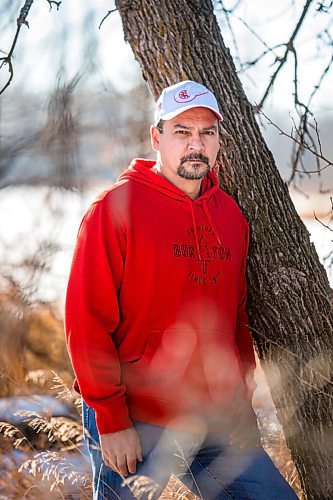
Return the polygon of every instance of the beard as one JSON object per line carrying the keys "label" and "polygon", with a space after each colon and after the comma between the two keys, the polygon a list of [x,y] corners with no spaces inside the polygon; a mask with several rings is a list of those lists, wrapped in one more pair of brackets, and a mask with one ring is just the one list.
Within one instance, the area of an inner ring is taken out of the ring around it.
{"label": "beard", "polygon": [[[181,158],[179,166],[177,170],[177,174],[181,177],[185,179],[192,180],[199,180],[207,176],[211,168],[209,164],[209,159],[204,155],[200,153],[191,153]],[[191,164],[185,164],[189,161],[191,161]]]}

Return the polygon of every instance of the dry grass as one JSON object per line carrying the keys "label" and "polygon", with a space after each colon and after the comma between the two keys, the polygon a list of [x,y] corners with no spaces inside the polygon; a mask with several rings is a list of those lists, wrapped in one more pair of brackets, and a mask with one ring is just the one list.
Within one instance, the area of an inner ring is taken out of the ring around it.
{"label": "dry grass", "polygon": [[57,316],[56,310],[50,305],[36,305],[32,307],[21,289],[13,285],[5,293],[1,293],[0,285],[0,332],[0,397],[6,397],[27,394],[50,393],[53,382],[51,370],[56,370],[69,385],[73,377],[64,339],[63,320]]}
{"label": "dry grass", "polygon": [[[77,418],[73,419],[65,416],[55,417],[50,412],[24,411],[19,412],[23,425],[18,427],[8,423],[0,423],[0,498],[13,499],[24,498],[37,500],[66,498],[71,499],[91,498],[91,479],[90,466],[82,451],[82,431],[80,409],[80,400],[68,387],[73,381],[65,348],[62,319],[58,318],[51,308],[44,306],[30,308],[21,295],[12,293],[9,300],[6,295],[0,296],[0,325],[2,332],[0,343],[0,362],[2,366],[0,396],[52,393],[65,400],[75,409]],[[264,446],[276,465],[301,499],[305,498],[301,490],[297,472],[292,461],[281,430],[276,425],[273,430],[269,417],[261,418],[258,412]],[[160,499],[194,500],[196,498],[176,477],[172,476]],[[270,399],[268,387],[260,395],[255,404],[262,414],[267,415],[274,407]],[[130,485],[138,496],[149,487],[153,492],[154,486],[148,478],[130,478]],[[257,382],[262,386],[263,380]]]}
{"label": "dry grass", "polygon": [[[54,498],[91,498],[91,475],[88,469],[82,471],[82,453],[81,449],[82,439],[82,428],[80,423],[63,417],[46,417],[35,412],[21,412],[26,422],[34,431],[45,438],[32,444],[17,427],[9,424],[0,424],[0,429],[3,435],[0,441],[0,453],[3,458],[0,468],[1,477],[0,484],[0,497],[13,498],[43,499],[47,496],[50,500]],[[265,442],[266,449],[281,472],[297,493],[300,499],[304,499],[299,484],[297,473],[291,459],[282,434],[269,435]],[[176,477],[172,476],[162,495],[160,500],[193,500],[198,498],[190,492]],[[143,492],[151,491],[151,499],[157,486],[149,479],[141,476],[125,480],[133,492],[136,498],[141,498]],[[261,428],[269,427],[270,422],[261,422]],[[40,451],[40,447],[47,447],[50,449]],[[19,450],[13,454],[13,449]]]}
{"label": "dry grass", "polygon": [[19,467],[18,472],[21,473],[26,471],[33,476],[43,482],[47,481],[50,485],[50,491],[52,492],[62,485],[69,484],[80,490],[85,496],[89,493],[84,491],[91,488],[91,479],[90,474],[77,470],[77,465],[61,452],[53,452],[47,451],[36,454],[32,458],[27,460]]}
{"label": "dry grass", "polygon": [[[80,399],[76,397],[59,375],[54,372],[47,377],[39,373],[37,379],[44,381],[52,377],[52,387],[60,397],[71,403],[77,410],[77,420],[66,417],[53,417],[51,412],[21,411],[17,412],[22,419],[22,423],[33,432],[33,441],[26,430],[5,422],[0,422],[0,454],[2,458],[0,468],[0,497],[13,498],[43,499],[47,496],[50,500],[59,498],[76,499],[91,498],[91,474],[82,450],[83,441],[80,408]],[[270,402],[265,390],[255,402],[259,417],[259,424],[263,438],[263,445],[282,474],[293,488],[301,500],[305,498],[301,490],[299,480],[282,432],[276,423],[266,417],[261,418],[260,414],[268,414]],[[197,498],[173,475],[160,498],[164,500],[176,499],[181,500],[193,500]],[[141,498],[143,492],[151,491],[151,499],[157,487],[149,478],[135,477],[125,480],[137,498]]]}
{"label": "dry grass", "polygon": [[192,493],[175,477],[171,475],[169,482],[161,496],[161,500],[169,500],[173,499],[182,500],[194,500],[198,498]]}
{"label": "dry grass", "polygon": [[[40,500],[65,498],[72,499],[91,498],[91,477],[90,468],[86,455],[82,452],[83,440],[80,412],[76,412],[77,418],[73,419],[67,416],[53,416],[50,410],[46,408],[41,411],[19,411],[14,414],[20,418],[20,423],[16,425],[5,422],[0,422],[0,477],[0,498],[24,498]],[[39,373],[38,379],[50,381],[59,396],[72,404],[75,408],[78,404],[78,399],[59,376],[51,372],[46,377]]]}

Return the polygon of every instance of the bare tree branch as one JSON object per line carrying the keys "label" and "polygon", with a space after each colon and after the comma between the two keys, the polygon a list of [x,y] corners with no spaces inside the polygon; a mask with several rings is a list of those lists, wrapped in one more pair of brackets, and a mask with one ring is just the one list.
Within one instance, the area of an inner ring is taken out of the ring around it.
{"label": "bare tree branch", "polygon": [[332,55],[330,60],[326,67],[324,69],[319,79],[317,84],[314,87],[309,99],[308,103],[308,107],[309,107],[313,99],[313,98],[320,88],[321,85],[324,79],[327,75],[333,63],[333,55]]}
{"label": "bare tree branch", "polygon": [[[318,161],[321,160],[325,162],[325,166],[318,169],[314,171],[303,170],[303,172],[308,174],[321,172],[331,166],[333,166],[333,161],[330,160],[323,154],[320,141],[319,139],[319,151],[315,143],[309,145],[305,140],[305,135],[304,133],[300,135],[299,131],[296,126],[296,133],[294,127],[290,134],[289,134],[282,129],[275,123],[261,110],[260,114],[264,116],[268,123],[273,126],[279,131],[280,135],[284,136],[289,138],[300,147],[302,151],[308,151],[318,159]],[[315,127],[314,127],[317,138],[319,138],[318,125],[315,119]],[[301,172],[295,168],[294,171],[297,172]]]}
{"label": "bare tree branch", "polygon": [[[311,107],[313,100],[333,64],[333,57],[329,51],[330,59],[313,88],[305,103],[300,92],[299,62],[295,42],[296,37],[304,26],[311,4],[316,8],[314,15],[327,14],[333,5],[333,0],[306,0],[300,16],[287,43],[279,43],[273,46],[268,45],[264,39],[243,19],[235,14],[235,6],[226,9],[226,1],[219,0],[215,5],[217,12],[222,12],[226,19],[227,26],[231,34],[232,44],[235,48],[235,57],[240,67],[239,72],[244,74],[251,79],[251,74],[246,73],[248,69],[255,66],[266,57],[271,55],[275,58],[273,64],[277,66],[267,85],[260,103],[253,107],[255,112],[259,113],[272,89],[279,74],[286,62],[291,51],[293,58],[293,96],[294,106],[298,117],[296,121],[293,119],[294,128],[292,133],[293,141],[291,161],[292,171],[289,182],[293,182],[297,173],[307,175],[311,173],[305,167],[304,154],[307,150],[303,144],[307,144],[308,149],[314,153],[317,168],[315,172],[319,177],[322,169],[320,163],[323,156],[317,125]],[[236,20],[242,24],[263,47],[262,52],[251,60],[245,62],[241,62],[233,30],[232,19]],[[319,32],[316,37],[320,45],[318,56],[322,57],[322,46],[326,45],[331,49],[333,45],[333,41],[330,31],[333,20],[329,20],[326,27]],[[278,50],[284,47],[285,48],[281,55]],[[285,136],[290,137],[286,132]]]}
{"label": "bare tree branch", "polygon": [[257,106],[257,112],[261,109],[270,91],[273,86],[276,79],[282,68],[286,62],[290,51],[295,53],[294,41],[302,25],[310,7],[314,0],[307,0],[301,15],[293,32],[289,40],[285,45],[286,49],[284,54],[281,58],[277,58],[275,62],[279,62],[278,66],[273,74],[267,87],[261,100]]}
{"label": "bare tree branch", "polygon": [[62,1],[48,0],[46,0],[49,5],[50,9],[51,12],[53,4],[56,5],[57,10],[59,10],[60,4],[61,6]]}
{"label": "bare tree branch", "polygon": [[[240,72],[246,72],[249,68],[254,66],[266,56],[272,53],[275,57],[275,64],[279,63],[275,71],[272,76],[261,100],[254,108],[255,112],[260,111],[273,87],[279,73],[286,62],[290,52],[292,53],[294,61],[293,68],[293,83],[294,89],[293,93],[294,105],[298,118],[298,123],[293,119],[294,128],[292,134],[284,133],[285,136],[292,138],[293,142],[291,162],[292,170],[289,183],[295,180],[296,173],[309,175],[307,174],[316,173],[319,177],[322,170],[329,166],[330,162],[326,163],[325,167],[321,169],[321,160],[325,159],[322,151],[317,122],[314,120],[314,116],[310,107],[314,98],[321,86],[324,79],[328,74],[333,62],[333,57],[330,50],[330,59],[313,88],[311,93],[307,100],[307,103],[302,100],[299,90],[299,69],[298,54],[294,42],[296,37],[304,23],[305,19],[313,0],[307,0],[291,36],[288,42],[271,47],[242,19],[236,16],[231,12],[234,18],[241,22],[264,47],[264,51],[252,60],[241,64]],[[317,38],[322,44],[326,44],[332,49],[333,41],[330,32],[330,21],[325,29],[318,33]],[[309,171],[305,166],[303,157],[306,151],[310,151],[314,154],[317,168],[315,171]],[[333,5],[333,0],[327,2],[320,2],[316,9],[316,13],[327,14],[329,10]],[[282,56],[277,56],[275,51],[285,45],[285,50]]]}
{"label": "bare tree branch", "polygon": [[[25,3],[20,12],[20,14],[17,20],[17,23],[18,27],[24,24],[29,28],[29,25],[27,21],[27,17],[28,15],[33,2],[33,0],[26,0]],[[11,53],[10,56],[12,55]]]}
{"label": "bare tree branch", "polygon": [[[324,228],[328,230],[332,233],[333,231],[332,227],[328,224],[332,223],[333,217],[333,200],[332,196],[330,196],[331,208],[330,213],[327,215],[330,215],[330,218],[327,224],[326,224],[318,218],[315,212],[313,212],[314,217],[316,221],[320,223]],[[332,270],[333,260],[333,250],[331,250],[323,259],[324,263],[328,262],[327,267],[331,270]],[[333,240],[331,240],[331,243],[333,243]]]}
{"label": "bare tree branch", "polygon": [[230,19],[230,15],[234,13],[234,12],[239,6],[242,2],[244,0],[239,0],[232,8],[228,9],[226,8],[224,4],[224,0],[219,0],[216,4],[222,6],[220,10],[224,13],[227,25],[231,34],[232,39],[236,56],[236,59],[240,66],[241,65],[241,61],[235,34],[232,28],[231,22]]}
{"label": "bare tree branch", "polygon": [[108,12],[101,21],[99,25],[99,29],[100,29],[105,20],[114,12],[118,10],[115,7],[115,9],[108,11]]}
{"label": "bare tree branch", "polygon": [[23,6],[17,19],[17,28],[12,45],[9,52],[7,56],[0,58],[1,63],[0,65],[0,69],[7,64],[9,72],[9,77],[5,85],[0,91],[0,96],[10,84],[13,78],[14,73],[13,69],[12,60],[13,53],[17,42],[22,25],[26,25],[29,29],[29,25],[27,19],[30,9],[34,0],[26,0]]}
{"label": "bare tree branch", "polygon": [[[0,70],[3,66],[8,65],[9,77],[7,81],[3,87],[0,91],[0,95],[6,90],[11,83],[14,75],[14,70],[12,62],[12,58],[18,39],[22,25],[29,27],[27,19],[29,12],[34,0],[25,0],[24,4],[17,19],[17,28],[9,53],[5,56],[0,58]],[[58,11],[62,2],[53,0],[46,0],[52,10],[52,4],[55,4]]]}
{"label": "bare tree branch", "polygon": [[[320,176],[322,170],[326,169],[329,164],[328,164],[322,169],[320,165],[320,160],[326,160],[323,154],[318,125],[310,108],[311,103],[315,95],[319,89],[324,79],[327,75],[333,63],[333,55],[329,62],[322,72],[317,84],[314,87],[306,104],[300,101],[298,91],[298,69],[297,54],[294,50],[294,98],[295,108],[299,117],[299,123],[297,126],[294,120],[295,133],[293,134],[294,140],[296,136],[299,141],[294,141],[292,155],[292,172],[289,183],[294,179],[296,173],[300,171],[296,170],[299,162],[302,166],[302,157],[305,150],[304,146],[310,144],[310,147],[306,149],[315,155],[317,166],[317,171],[307,171],[303,167],[303,171],[309,174],[316,173]],[[314,122],[314,126],[309,119],[311,116]]]}
{"label": "bare tree branch", "polygon": [[221,5],[222,9],[225,14],[233,14],[238,7],[242,4],[244,0],[236,0],[235,4],[230,8],[228,10],[224,5],[224,4],[223,0],[217,0],[215,3],[215,10],[218,5]]}
{"label": "bare tree branch", "polygon": [[260,60],[262,59],[262,57],[270,53],[274,55],[276,59],[278,59],[278,55],[273,51],[276,49],[283,46],[284,44],[282,43],[272,47],[270,47],[262,37],[243,19],[240,17],[233,14],[234,18],[240,22],[265,48],[266,49],[263,54],[260,54],[255,60],[244,63],[241,64],[240,72],[245,72],[248,67],[253,66]]}
{"label": "bare tree branch", "polygon": [[[274,50],[283,46],[283,44],[278,44],[273,47],[269,47],[254,59],[245,63],[242,63],[240,73],[245,72],[249,67],[254,66],[262,59],[267,55],[271,53],[277,58],[276,54],[274,54]],[[259,38],[266,46],[266,43],[259,37]]]}
{"label": "bare tree branch", "polygon": [[328,13],[331,8],[332,8],[333,4],[333,0],[332,0],[327,4],[329,5],[325,5],[325,2],[319,2],[319,4],[317,8],[317,11],[320,12]]}
{"label": "bare tree branch", "polygon": [[[315,212],[313,212],[315,220],[320,223],[323,227],[327,229],[331,232],[333,232],[333,229],[328,225],[321,221],[317,216]],[[331,200],[332,202],[332,197],[330,198]]]}

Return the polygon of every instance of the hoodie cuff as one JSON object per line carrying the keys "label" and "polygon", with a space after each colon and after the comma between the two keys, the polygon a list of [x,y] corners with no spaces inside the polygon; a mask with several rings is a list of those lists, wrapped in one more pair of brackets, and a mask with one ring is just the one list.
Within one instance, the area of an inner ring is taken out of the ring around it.
{"label": "hoodie cuff", "polygon": [[103,406],[95,407],[95,412],[97,428],[100,435],[105,434],[117,432],[132,427],[133,424],[129,416],[129,411],[124,398],[111,406],[107,407]]}

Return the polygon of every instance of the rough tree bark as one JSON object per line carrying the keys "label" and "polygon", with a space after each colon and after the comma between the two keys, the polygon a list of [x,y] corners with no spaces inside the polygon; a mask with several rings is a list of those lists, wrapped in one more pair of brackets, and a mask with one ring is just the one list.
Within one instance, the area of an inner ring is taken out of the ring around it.
{"label": "rough tree bark", "polygon": [[225,46],[214,14],[211,0],[115,0],[122,18],[125,38],[131,45],[155,99],[164,86],[186,79],[192,79],[207,85],[217,96],[225,119],[224,126],[228,133],[222,137],[221,168],[221,186],[237,200],[251,226],[251,249],[248,268],[249,298],[249,309],[254,341],[261,360],[275,366],[276,370],[265,370],[272,396],[306,495],[310,499],[333,498],[333,467],[332,460],[333,438],[332,330],[333,320],[329,285],[326,274],[309,239],[309,234],[297,214],[288,193],[287,186],[282,180],[256,123],[253,112],[240,83],[229,51]]}

